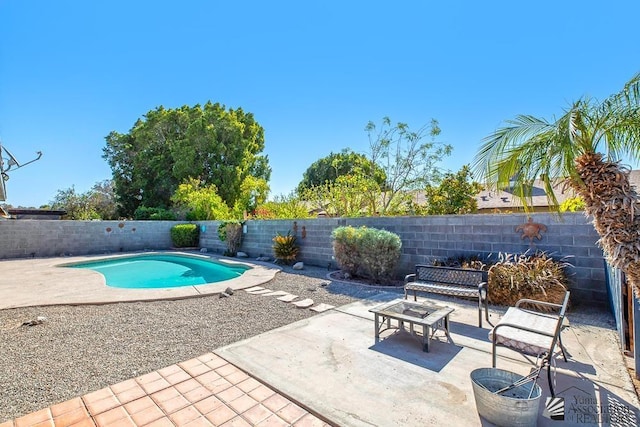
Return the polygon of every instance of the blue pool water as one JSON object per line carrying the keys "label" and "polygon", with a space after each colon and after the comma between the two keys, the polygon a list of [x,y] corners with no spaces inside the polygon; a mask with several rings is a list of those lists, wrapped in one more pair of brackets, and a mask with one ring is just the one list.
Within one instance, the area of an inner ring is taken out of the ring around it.
{"label": "blue pool water", "polygon": [[70,264],[66,267],[92,269],[104,275],[107,286],[122,288],[163,288],[199,285],[227,280],[241,276],[250,267],[239,265],[228,265],[204,258],[173,254],[145,254],[133,256]]}

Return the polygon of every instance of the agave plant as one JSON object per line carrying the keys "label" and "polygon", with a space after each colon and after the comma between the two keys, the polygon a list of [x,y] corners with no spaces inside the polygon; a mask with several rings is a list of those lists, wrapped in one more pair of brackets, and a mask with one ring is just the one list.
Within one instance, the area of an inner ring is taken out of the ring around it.
{"label": "agave plant", "polygon": [[635,212],[639,196],[629,183],[629,171],[619,160],[625,156],[633,160],[640,159],[640,72],[630,80],[619,93],[614,94],[601,102],[586,97],[574,103],[557,120],[549,121],[528,115],[520,115],[486,138],[474,160],[474,170],[482,176],[489,187],[499,188],[511,187],[522,200],[526,209],[530,204],[533,180],[542,179],[551,206],[557,209],[558,205],[553,189],[560,179],[572,188],[585,202],[585,213],[591,217],[595,228],[600,237],[599,242],[611,264],[625,272],[637,295],[640,295],[640,215]]}
{"label": "agave plant", "polygon": [[289,231],[286,235],[282,235],[279,233],[272,239],[274,243],[273,248],[274,254],[277,262],[282,262],[289,264],[295,260],[299,252],[299,247],[296,241],[296,236]]}

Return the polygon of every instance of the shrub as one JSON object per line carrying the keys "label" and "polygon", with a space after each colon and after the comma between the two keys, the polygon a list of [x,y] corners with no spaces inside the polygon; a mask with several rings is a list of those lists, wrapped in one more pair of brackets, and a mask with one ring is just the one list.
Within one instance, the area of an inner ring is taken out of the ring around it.
{"label": "shrub", "polygon": [[273,247],[274,255],[276,259],[276,262],[283,262],[289,264],[295,260],[299,252],[299,248],[296,242],[296,235],[291,235],[290,231],[285,235],[278,234],[272,239],[274,243]]}
{"label": "shrub", "polygon": [[522,254],[518,255],[502,253],[498,255],[498,261],[489,268],[488,296],[491,303],[503,305],[512,306],[521,298],[527,298],[557,303],[561,303],[568,285],[568,278],[565,270],[570,264],[564,260],[557,261],[545,252],[538,252],[534,254]]}
{"label": "shrub", "polygon": [[334,254],[339,267],[344,271],[353,276],[360,276],[373,281],[375,283],[381,283],[392,278],[399,259],[402,244],[399,236],[385,230],[363,227],[356,229],[348,225],[347,227],[337,227],[332,233]]}
{"label": "shrub", "polygon": [[139,220],[176,220],[176,214],[170,210],[162,208],[140,206],[135,210],[134,215],[134,219]]}
{"label": "shrub", "polygon": [[242,222],[235,220],[231,220],[227,221],[222,221],[218,227],[218,236],[221,241],[226,242],[227,248],[226,252],[223,254],[226,256],[231,256],[235,257],[241,246],[242,240]]}
{"label": "shrub", "polygon": [[172,227],[170,233],[171,233],[171,237],[174,247],[197,247],[199,244],[199,228],[197,224],[179,224]]}

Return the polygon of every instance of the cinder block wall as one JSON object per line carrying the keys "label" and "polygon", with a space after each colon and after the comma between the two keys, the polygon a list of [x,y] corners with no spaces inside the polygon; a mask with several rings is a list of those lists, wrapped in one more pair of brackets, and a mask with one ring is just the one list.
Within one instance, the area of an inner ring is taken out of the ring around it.
{"label": "cinder block wall", "polygon": [[[572,302],[583,301],[605,304],[607,300],[603,254],[596,244],[598,237],[593,227],[582,213],[565,214],[561,219],[551,214],[537,213],[531,215],[533,221],[544,225],[547,230],[541,233],[541,240],[534,239],[532,244],[514,229],[526,223],[528,216],[523,214],[465,215],[410,217],[328,218],[296,220],[247,221],[242,248],[250,257],[267,256],[273,257],[272,240],[276,233],[285,234],[297,227],[296,233],[301,250],[299,259],[307,264],[336,267],[332,251],[331,232],[337,227],[347,225],[357,227],[364,226],[386,230],[399,234],[403,245],[398,271],[400,277],[412,271],[415,264],[430,264],[435,259],[463,256],[497,257],[499,253],[522,253],[528,250],[540,250],[552,253],[554,257],[566,257],[573,266],[570,270],[572,281]],[[217,222],[207,222],[206,233],[201,234],[201,245],[219,253],[224,251],[225,245],[217,238]],[[305,237],[301,236],[304,227]]]}
{"label": "cinder block wall", "polygon": [[177,223],[170,221],[75,221],[53,220],[8,220],[0,222],[0,236],[2,243],[0,247],[0,259],[38,257],[46,257],[66,255],[79,255],[143,250],[147,249],[152,250],[168,249],[172,246],[169,229]]}
{"label": "cinder block wall", "polygon": [[[272,238],[278,233],[294,232],[294,222],[301,251],[299,259],[307,264],[337,268],[333,258],[331,234],[336,227],[347,225],[357,227],[364,226],[387,230],[398,234],[403,242],[402,253],[397,273],[399,277],[412,271],[414,264],[430,263],[435,259],[461,256],[496,256],[500,252],[521,253],[533,248],[550,252],[559,257],[566,256],[572,265],[573,302],[606,303],[607,295],[602,251],[594,243],[599,239],[593,227],[581,213],[563,215],[561,220],[550,214],[537,213],[532,215],[533,221],[543,224],[548,229],[531,245],[514,228],[527,222],[527,216],[522,214],[466,215],[411,217],[333,218],[291,220],[247,221],[242,248],[251,257],[265,256],[272,257]],[[171,248],[170,230],[177,222],[165,221],[70,221],[43,220],[0,220],[0,259],[110,253],[143,250],[161,250]],[[222,254],[227,246],[217,236],[218,221],[198,222],[201,230],[200,245],[212,252]]]}

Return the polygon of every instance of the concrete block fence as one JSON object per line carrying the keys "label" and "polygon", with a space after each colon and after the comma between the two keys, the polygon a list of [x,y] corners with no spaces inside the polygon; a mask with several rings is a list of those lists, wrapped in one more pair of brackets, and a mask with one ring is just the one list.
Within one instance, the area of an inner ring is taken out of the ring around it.
{"label": "concrete block fence", "polygon": [[0,222],[0,259],[62,256],[111,253],[145,250],[163,250],[171,247],[170,229],[177,223],[172,221],[78,221],[56,220],[8,220]]}
{"label": "concrete block fence", "polygon": [[[545,225],[547,230],[531,243],[515,231],[516,227],[526,223],[528,217],[524,214],[462,215],[414,217],[327,218],[292,220],[246,220],[242,248],[252,258],[263,256],[273,257],[272,239],[277,234],[295,233],[301,249],[299,259],[307,264],[337,269],[333,256],[331,234],[335,228],[347,225],[384,229],[399,235],[402,241],[402,253],[397,273],[398,278],[412,271],[415,264],[423,263],[430,264],[436,259],[463,256],[495,257],[500,253],[520,253],[536,249],[550,252],[556,257],[566,257],[573,266],[570,272],[572,279],[572,299],[573,303],[606,304],[607,298],[603,254],[596,244],[598,237],[593,227],[582,213],[566,214],[560,219],[550,214],[538,213],[532,215],[533,221]],[[177,223],[170,221],[73,221],[39,220],[0,220],[0,259],[110,253],[144,250],[162,250],[171,248],[170,229]],[[214,253],[222,254],[227,246],[217,236],[218,221],[198,222],[201,230],[200,246]]]}
{"label": "concrete block fence", "polygon": [[[296,234],[301,249],[299,259],[308,264],[337,269],[333,256],[331,234],[336,227],[348,225],[358,227],[363,226],[387,230],[400,236],[402,243],[402,253],[397,273],[399,278],[411,272],[416,264],[431,264],[434,260],[462,256],[475,256],[496,258],[500,252],[516,254],[538,250],[547,251],[557,258],[567,257],[567,261],[573,266],[569,271],[572,282],[572,303],[583,301],[588,303],[607,304],[607,296],[603,254],[596,244],[598,237],[589,220],[581,213],[564,214],[561,219],[551,214],[537,213],[531,215],[533,221],[546,226],[546,232],[541,232],[541,239],[522,239],[522,232],[515,232],[516,227],[527,222],[528,216],[523,214],[461,215],[410,217],[326,218],[295,220],[273,220],[247,221],[241,249],[251,257],[266,256],[273,257],[272,239],[277,233],[285,234],[289,231]],[[217,222],[201,223],[206,226],[206,232],[201,234],[201,245],[219,253],[224,252],[225,246],[217,238]]]}

